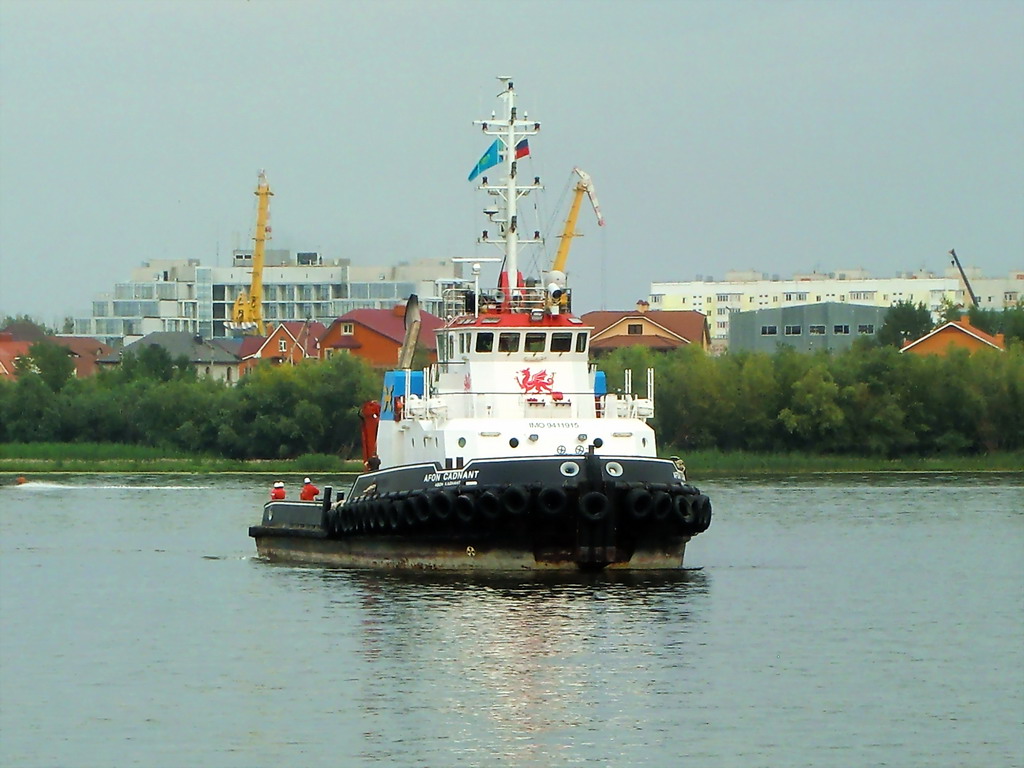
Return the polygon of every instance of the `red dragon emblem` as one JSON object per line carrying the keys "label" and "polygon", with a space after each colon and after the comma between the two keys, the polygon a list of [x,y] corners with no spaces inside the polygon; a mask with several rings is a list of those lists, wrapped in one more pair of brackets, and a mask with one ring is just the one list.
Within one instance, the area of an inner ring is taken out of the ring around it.
{"label": "red dragon emblem", "polygon": [[549,374],[546,370],[542,370],[534,374],[533,375],[529,368],[523,370],[514,378],[525,394],[534,393],[551,393],[554,382],[554,373]]}

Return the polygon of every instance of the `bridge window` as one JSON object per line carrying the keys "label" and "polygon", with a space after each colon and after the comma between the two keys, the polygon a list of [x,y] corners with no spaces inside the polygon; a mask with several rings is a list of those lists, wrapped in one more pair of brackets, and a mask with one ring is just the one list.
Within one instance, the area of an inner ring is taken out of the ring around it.
{"label": "bridge window", "polygon": [[551,345],[551,352],[569,352],[572,348],[572,333],[556,332],[552,334]]}
{"label": "bridge window", "polygon": [[498,351],[508,353],[518,352],[520,347],[520,341],[521,333],[504,332],[499,335],[498,346]]}
{"label": "bridge window", "polygon": [[541,352],[545,351],[547,333],[527,333],[525,341],[525,351],[529,353]]}
{"label": "bridge window", "polygon": [[582,353],[586,351],[587,347],[587,340],[588,334],[584,332],[579,332],[581,333],[577,333],[576,344],[576,352]]}
{"label": "bridge window", "polygon": [[484,352],[489,352],[493,351],[493,333],[489,332],[481,332],[476,334],[476,340],[475,351],[479,353]]}

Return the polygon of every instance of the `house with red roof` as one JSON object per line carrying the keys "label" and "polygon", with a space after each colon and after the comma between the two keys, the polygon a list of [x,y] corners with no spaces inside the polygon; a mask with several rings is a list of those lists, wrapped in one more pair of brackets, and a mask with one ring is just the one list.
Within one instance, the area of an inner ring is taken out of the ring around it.
{"label": "house with red roof", "polygon": [[247,373],[262,361],[267,360],[276,365],[289,364],[294,365],[306,359],[320,359],[320,342],[326,330],[324,324],[317,321],[285,321],[270,329],[266,337],[248,337],[258,340],[261,344],[244,338],[239,354],[242,360],[239,369],[240,375]]}
{"label": "house with red roof", "polygon": [[634,311],[595,311],[586,313],[580,317],[585,324],[595,327],[591,337],[591,352],[596,356],[618,348],[639,345],[658,351],[667,351],[695,343],[706,352],[710,347],[710,327],[704,314],[690,310],[661,310],[649,311],[649,303],[641,300]]}
{"label": "house with red roof", "polygon": [[1003,334],[991,335],[971,325],[968,321],[968,316],[964,314],[959,321],[950,321],[916,340],[906,343],[900,351],[916,354],[928,354],[947,355],[951,349],[967,349],[972,353],[982,349],[994,349],[1005,352],[1005,339]]}
{"label": "house with red roof", "polygon": [[[336,354],[351,354],[364,358],[372,365],[379,367],[394,367],[405,337],[405,304],[399,304],[391,309],[361,309],[353,310],[338,318],[328,327],[320,342],[320,357],[326,359]],[[441,318],[422,310],[420,314],[421,327],[418,345],[428,350],[430,362],[436,361],[436,331],[445,324]]]}
{"label": "house with red roof", "polygon": [[11,380],[15,379],[17,375],[16,363],[19,357],[27,356],[29,348],[36,342],[14,340],[13,334],[6,332],[0,332],[0,379]]}
{"label": "house with red roof", "polygon": [[14,323],[0,334],[0,377],[11,379],[16,377],[16,361],[18,357],[27,356],[30,348],[36,343],[47,342],[66,348],[75,365],[74,375],[79,378],[94,375],[97,370],[97,360],[113,351],[111,347],[93,338],[65,336],[50,336],[21,333]]}

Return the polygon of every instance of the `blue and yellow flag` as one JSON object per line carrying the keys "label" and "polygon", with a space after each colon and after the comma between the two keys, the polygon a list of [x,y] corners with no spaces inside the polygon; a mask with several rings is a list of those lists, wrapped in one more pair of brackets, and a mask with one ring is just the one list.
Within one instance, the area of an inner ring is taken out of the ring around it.
{"label": "blue and yellow flag", "polygon": [[497,138],[485,152],[469,175],[467,180],[473,181],[479,174],[501,162],[501,156],[499,152],[499,141]]}

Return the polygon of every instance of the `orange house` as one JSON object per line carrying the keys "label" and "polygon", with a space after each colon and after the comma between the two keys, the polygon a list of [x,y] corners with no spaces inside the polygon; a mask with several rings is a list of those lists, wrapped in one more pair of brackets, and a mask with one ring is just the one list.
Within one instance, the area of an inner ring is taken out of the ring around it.
{"label": "orange house", "polygon": [[694,343],[707,352],[710,346],[710,331],[706,316],[699,312],[688,310],[663,310],[649,311],[647,302],[639,301],[635,311],[593,311],[580,316],[584,323],[593,326],[591,349],[595,355],[622,347],[638,345],[647,347],[657,351],[666,351]]}
{"label": "orange house", "polygon": [[0,334],[0,379],[14,380],[17,375],[16,363],[18,358],[26,356],[33,342],[27,341],[14,341],[12,333],[4,332]]}
{"label": "orange house", "polygon": [[951,321],[914,341],[906,344],[900,351],[918,354],[932,354],[945,355],[952,349],[966,349],[973,353],[980,349],[996,349],[1005,352],[1005,340],[1003,334],[991,335],[967,323],[967,316],[963,316],[960,321]]}
{"label": "orange house", "polygon": [[[397,364],[399,352],[405,337],[405,304],[400,304],[391,309],[358,309],[349,312],[333,321],[320,340],[320,357],[326,359],[336,354],[352,354],[363,358],[376,367],[392,367]],[[422,310],[420,314],[421,325],[419,344],[428,350],[431,362],[436,360],[436,342],[435,331],[443,325],[441,318]]]}
{"label": "orange house", "polygon": [[[326,330],[324,325],[319,322],[286,321],[271,329],[268,335],[254,352],[247,350],[243,340],[243,347],[239,354],[242,359],[239,369],[240,376],[246,374],[263,360],[270,360],[274,365],[289,364],[294,365],[305,359],[319,359],[320,340]],[[250,341],[250,349],[255,343]]]}

